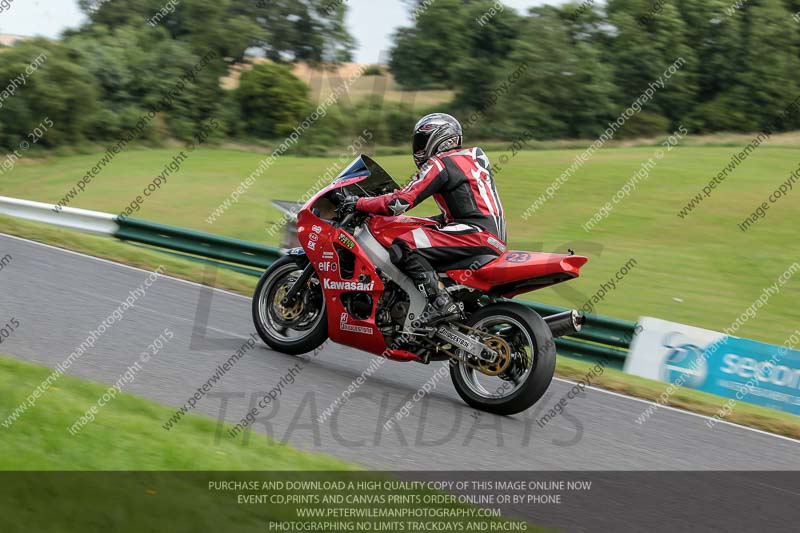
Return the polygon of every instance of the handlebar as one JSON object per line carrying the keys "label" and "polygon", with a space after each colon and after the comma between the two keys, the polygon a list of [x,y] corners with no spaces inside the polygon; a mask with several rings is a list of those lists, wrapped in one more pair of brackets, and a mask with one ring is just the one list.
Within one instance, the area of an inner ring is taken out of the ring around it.
{"label": "handlebar", "polygon": [[345,227],[355,215],[357,211],[353,211],[346,215],[345,217],[340,223],[340,227]]}

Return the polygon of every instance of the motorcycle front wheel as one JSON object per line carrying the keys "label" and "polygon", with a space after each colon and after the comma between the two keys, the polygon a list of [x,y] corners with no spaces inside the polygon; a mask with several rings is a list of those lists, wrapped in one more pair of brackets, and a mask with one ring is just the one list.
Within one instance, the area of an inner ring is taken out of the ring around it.
{"label": "motorcycle front wheel", "polygon": [[281,301],[292,285],[299,277],[305,265],[292,256],[286,256],[273,263],[260,279],[256,287],[252,302],[252,313],[255,327],[262,340],[273,349],[280,352],[295,355],[311,352],[324,343],[328,335],[325,302],[318,277],[314,274],[303,288],[296,302],[289,306],[282,305]]}
{"label": "motorcycle front wheel", "polygon": [[520,304],[505,302],[489,305],[479,310],[469,317],[466,325],[489,335],[488,345],[498,353],[498,360],[489,364],[473,358],[462,351],[457,352],[461,361],[452,361],[450,369],[451,378],[458,393],[465,402],[474,408],[500,415],[511,415],[524,411],[536,403],[546,392],[554,375],[556,356],[556,349],[550,329],[544,320],[534,311]]}

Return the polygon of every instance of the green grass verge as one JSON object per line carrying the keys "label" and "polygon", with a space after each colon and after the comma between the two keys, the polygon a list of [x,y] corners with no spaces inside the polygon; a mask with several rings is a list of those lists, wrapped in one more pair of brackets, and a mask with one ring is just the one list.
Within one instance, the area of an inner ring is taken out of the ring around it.
{"label": "green grass verge", "polygon": [[[108,386],[64,375],[8,428],[0,425],[0,470],[235,470],[354,470],[358,468],[330,457],[302,452],[258,434],[252,434],[245,445],[242,438],[215,438],[219,422],[203,415],[188,415],[170,431],[162,429],[162,423],[174,414],[174,410],[123,392],[100,410],[95,420],[73,436],[66,430],[107,391]],[[0,408],[4,421],[53,370],[44,367],[0,356]],[[226,426],[219,430],[224,434],[230,428]]]}
{"label": "green grass verge", "polygon": [[[536,214],[525,221],[523,214],[537,196],[571,165],[581,149],[522,151],[513,157],[503,149],[489,151],[490,158],[498,163],[504,153],[511,158],[496,178],[505,207],[511,248],[565,252],[568,247],[591,256],[581,278],[564,286],[527,295],[541,302],[568,307],[581,306],[632,257],[639,263],[596,308],[596,313],[634,321],[646,315],[719,331],[729,326],[797,259],[788,252],[796,247],[796,230],[790,222],[800,216],[798,185],[746,234],[736,226],[800,165],[800,150],[771,141],[761,146],[683,221],[676,213],[723,168],[737,150],[732,146],[689,146],[693,139],[687,138],[682,146],[667,153],[635,191],[615,207],[609,218],[588,234],[581,227],[655,153],[655,147],[603,148],[587,161]],[[148,198],[136,217],[274,246],[279,236],[270,237],[267,230],[281,215],[268,204],[271,199],[295,200],[303,196],[338,159],[333,157],[305,158],[282,156],[212,225],[205,220],[259,164],[268,153],[209,147],[195,151],[159,191]],[[176,149],[130,149],[117,156],[70,204],[74,206],[119,214],[171,160]],[[97,161],[99,154],[24,160],[3,175],[3,195],[57,203]],[[782,344],[800,320],[800,280],[791,280],[736,333],[760,341]],[[380,156],[379,161],[401,181],[413,171],[410,155]],[[420,207],[420,214],[431,214],[436,206]]]}
{"label": "green grass verge", "polygon": [[[172,414],[172,409],[123,392],[101,409],[96,419],[72,437],[66,429],[106,392],[107,386],[64,375],[9,428],[0,427],[0,472],[0,526],[3,531],[203,531],[269,531],[269,521],[298,521],[297,509],[307,506],[294,502],[259,501],[257,505],[238,502],[238,494],[298,494],[294,491],[246,490],[229,491],[209,489],[209,481],[287,481],[319,480],[342,481],[387,480],[375,474],[359,472],[359,468],[324,455],[305,453],[259,434],[250,435],[249,442],[225,437],[217,438],[218,422],[203,415],[188,415],[171,431],[162,430],[161,423]],[[52,372],[48,368],[0,356],[0,413],[11,413]],[[426,506],[436,508],[467,509],[465,505],[446,502]],[[502,518],[474,518],[475,523],[504,522]],[[336,490],[340,493],[363,494],[363,490]],[[388,495],[392,492],[380,489],[369,493]],[[353,508],[378,506],[357,504],[344,507]],[[434,491],[411,491],[422,496]],[[337,505],[315,505],[322,508],[343,506]],[[532,526],[527,531],[546,531]]]}
{"label": "green grass verge", "polygon": [[[192,281],[199,282],[203,279],[204,267],[196,263],[183,260],[172,256],[102,237],[91,236],[30,222],[0,216],[0,232],[20,236],[45,243],[151,270],[163,264],[169,275]],[[727,420],[731,422],[795,438],[800,438],[800,418],[790,414],[745,403],[740,401]],[[604,374],[593,380],[593,385],[644,399],[657,401],[666,390],[667,384],[635,376],[613,369],[605,369]],[[695,412],[712,416],[726,403],[728,399],[685,388],[670,396],[665,404]],[[214,285],[247,296],[251,295],[256,281],[254,277],[219,269]],[[586,362],[560,357],[557,362],[556,375],[567,378],[582,379],[594,365]]]}

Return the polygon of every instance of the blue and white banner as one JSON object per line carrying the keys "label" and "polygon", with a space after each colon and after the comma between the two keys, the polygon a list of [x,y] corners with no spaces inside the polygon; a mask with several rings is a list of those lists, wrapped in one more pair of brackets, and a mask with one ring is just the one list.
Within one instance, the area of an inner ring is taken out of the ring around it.
{"label": "blue and white banner", "polygon": [[640,329],[633,341],[625,366],[625,371],[632,374],[776,409],[800,415],[800,352],[791,348],[800,344],[800,330],[796,331],[782,346],[771,345],[707,330],[648,317],[639,320]]}

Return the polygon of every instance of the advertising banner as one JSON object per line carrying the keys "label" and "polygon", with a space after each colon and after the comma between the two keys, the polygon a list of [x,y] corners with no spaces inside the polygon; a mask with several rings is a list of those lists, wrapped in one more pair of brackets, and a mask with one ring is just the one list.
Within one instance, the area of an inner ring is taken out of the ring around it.
{"label": "advertising banner", "polygon": [[624,368],[628,373],[776,409],[800,415],[800,352],[791,348],[800,343],[800,331],[796,332],[783,346],[776,346],[649,317],[642,317],[639,322],[641,329],[634,339]]}

